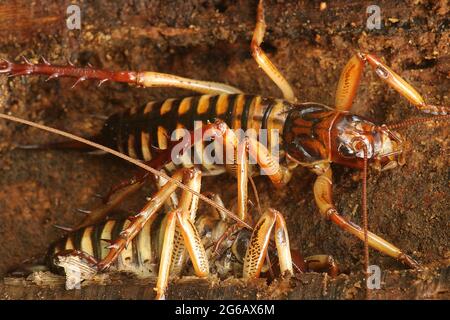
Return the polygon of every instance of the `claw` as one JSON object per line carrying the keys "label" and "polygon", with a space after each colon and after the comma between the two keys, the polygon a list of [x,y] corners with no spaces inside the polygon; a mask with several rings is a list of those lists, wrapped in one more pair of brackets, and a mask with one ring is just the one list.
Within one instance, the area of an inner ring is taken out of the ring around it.
{"label": "claw", "polygon": [[402,254],[398,259],[402,262],[408,266],[413,269],[420,270],[422,270],[422,267],[418,262],[408,255],[404,254]]}

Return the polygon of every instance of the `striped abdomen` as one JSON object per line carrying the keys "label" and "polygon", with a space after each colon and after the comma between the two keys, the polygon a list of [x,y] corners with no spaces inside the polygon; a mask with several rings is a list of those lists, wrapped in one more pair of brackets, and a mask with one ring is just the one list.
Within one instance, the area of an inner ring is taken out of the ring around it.
{"label": "striped abdomen", "polygon": [[[230,128],[243,130],[252,129],[259,135],[261,129],[278,130],[277,139],[273,139],[269,134],[267,138],[267,145],[270,151],[273,144],[281,145],[281,136],[287,111],[292,106],[284,100],[263,98],[259,96],[255,96],[239,94],[224,94],[215,96],[205,95],[176,99],[169,99],[158,102],[151,102],[143,107],[115,114],[108,119],[102,132],[103,139],[110,146],[135,158],[148,161],[155,157],[155,149],[166,149],[171,136],[175,129],[183,128],[192,131],[194,127],[194,121],[200,121],[204,123],[213,122],[217,119],[224,121]],[[180,139],[181,135],[174,135],[175,140]]]}
{"label": "striped abdomen", "polygon": [[[106,248],[110,243],[106,240],[117,239],[121,231],[125,229],[130,222],[127,220],[108,220],[101,224],[91,226],[75,231],[62,239],[51,246],[48,255],[50,265],[54,270],[53,257],[58,253],[67,250],[76,250],[85,252],[92,256],[98,261],[104,258],[110,250]],[[159,260],[159,229],[151,226],[156,224],[147,223],[142,230],[122,252],[114,266],[120,271],[126,271],[147,276],[154,274],[156,272],[155,267]]]}

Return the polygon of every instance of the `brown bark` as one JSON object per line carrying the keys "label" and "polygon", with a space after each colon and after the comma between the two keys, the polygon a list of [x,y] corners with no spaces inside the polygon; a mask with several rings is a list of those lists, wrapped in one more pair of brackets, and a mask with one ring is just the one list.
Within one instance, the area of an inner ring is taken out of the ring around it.
{"label": "brown bark", "polygon": [[[237,279],[231,279],[226,281],[208,280],[191,277],[186,277],[172,282],[169,287],[167,299],[291,299],[295,300],[316,299],[365,299],[365,294],[361,274],[341,275],[334,279],[324,274],[311,273],[299,276],[295,279],[280,279],[269,285],[262,279],[247,282]],[[0,299],[106,299],[154,299],[154,293],[155,279],[136,279],[126,275],[114,274],[105,275],[82,285],[81,289],[68,291],[64,289],[64,277],[43,273],[31,275],[28,279],[16,278],[6,278],[0,286]],[[382,274],[381,289],[371,291],[371,299],[450,299],[450,267],[438,269],[421,271],[387,271]]]}

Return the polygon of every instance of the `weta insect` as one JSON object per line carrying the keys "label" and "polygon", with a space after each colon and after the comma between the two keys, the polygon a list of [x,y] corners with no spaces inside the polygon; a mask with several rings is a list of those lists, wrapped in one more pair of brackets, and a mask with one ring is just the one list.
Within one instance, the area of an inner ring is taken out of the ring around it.
{"label": "weta insect", "polygon": [[[198,215],[195,220],[195,227],[198,231],[202,244],[205,248],[210,268],[209,273],[223,279],[230,277],[249,278],[248,269],[244,267],[247,252],[252,243],[259,240],[257,234],[252,234],[250,230],[242,229],[235,233],[225,241],[219,240],[230,227],[232,221],[214,207],[213,210]],[[65,272],[67,289],[73,289],[73,286],[78,284],[79,273],[75,273],[73,279],[71,271],[80,264],[77,260],[90,261],[95,265],[95,261],[99,261],[107,256],[108,252],[107,245],[129,226],[130,220],[110,219],[102,223],[77,230],[52,245],[47,256],[47,263],[50,268],[57,271],[63,267]],[[151,223],[147,223],[139,233],[119,255],[112,268],[118,271],[133,273],[141,277],[149,277],[157,275],[159,262],[163,257],[165,225],[169,216],[160,216]],[[295,264],[299,272],[316,271],[324,271],[333,276],[337,275],[338,269],[332,257],[324,255],[311,256],[304,259],[295,251]],[[187,266],[187,259],[171,261],[170,272],[171,276],[179,276],[192,273],[192,267]],[[267,228],[267,224],[273,223],[273,217],[283,218],[275,211],[267,211],[255,227]],[[266,263],[261,269],[261,273],[273,274],[273,266]],[[268,252],[272,262],[277,258],[275,248],[269,247]],[[196,171],[195,179],[200,179],[200,172]],[[175,254],[182,249],[175,246],[174,250]],[[280,271],[287,267],[280,264]],[[220,242],[220,248],[214,247]],[[85,267],[81,261],[81,270]],[[175,238],[181,237],[180,233]],[[180,243],[175,239],[175,244]]]}
{"label": "weta insect", "polygon": [[[198,248],[207,248],[205,256],[213,265],[212,272],[222,278],[233,276],[248,278],[259,276],[264,269],[268,270],[273,278],[273,270],[269,260],[264,264],[261,248],[262,246],[267,258],[277,253],[279,269],[281,273],[293,273],[289,269],[293,266],[300,272],[314,271],[327,273],[331,276],[338,275],[338,268],[333,258],[326,255],[315,255],[303,259],[300,253],[295,251],[292,261],[286,227],[282,215],[274,209],[270,209],[261,216],[251,235],[247,229],[236,228],[236,224],[231,224],[233,219],[245,226],[249,226],[224,207],[219,195],[211,195],[212,200],[194,190],[200,185],[201,173],[198,169],[186,169],[192,179],[192,186],[181,184],[175,179],[164,174],[121,153],[72,134],[12,116],[0,113],[1,118],[21,123],[67,137],[107,152],[129,161],[150,172],[169,181],[185,190],[180,202],[186,203],[186,197],[191,197],[191,212],[184,211],[190,215],[188,220],[193,226],[193,230],[199,232],[195,240],[201,242]],[[106,258],[109,247],[104,247],[104,243],[111,243],[113,239],[124,232],[135,218],[130,217],[124,220],[109,219],[100,224],[77,228],[68,235],[51,246],[46,259],[46,265],[33,265],[14,271],[18,275],[48,268],[57,272],[63,267],[66,277],[66,289],[72,289],[84,279],[89,279],[95,275],[97,261]],[[157,261],[161,259],[170,260],[170,274],[181,275],[186,267],[185,251],[180,233],[167,237],[168,216],[160,216],[145,225],[136,237],[130,241],[111,266],[118,271],[127,271],[144,277],[156,274]],[[157,299],[163,299],[166,290],[168,273],[162,274],[167,278],[162,278],[159,270],[157,290]],[[198,199],[202,199],[212,205],[210,214],[203,214],[196,218],[196,208]],[[275,240],[277,252],[269,245],[269,236],[274,225],[277,227]],[[262,265],[250,269],[251,255],[256,255]],[[176,260],[167,249],[167,241],[174,241]],[[170,211],[178,201],[176,195],[172,194],[173,198],[165,204]],[[175,212],[182,215],[181,205]]]}
{"label": "weta insect", "polygon": [[[245,95],[238,89],[224,84],[194,80],[153,72],[114,72],[89,68],[77,68],[73,66],[53,66],[45,61],[41,64],[15,64],[5,60],[0,63],[0,73],[15,75],[45,74],[51,78],[64,77],[77,77],[76,83],[91,79],[98,79],[100,84],[109,81],[123,82],[145,87],[168,86],[191,89],[204,95],[181,99],[170,99],[160,102],[151,102],[139,109],[113,115],[107,120],[101,133],[92,139],[143,161],[155,168],[175,171],[172,154],[178,144],[169,142],[167,136],[178,128],[186,128],[190,134],[175,138],[195,136],[194,120],[200,120],[210,131],[208,135],[221,143],[223,149],[239,151],[225,157],[232,160],[221,166],[201,164],[198,168],[205,174],[215,175],[228,170],[236,174],[238,183],[238,221],[249,221],[247,210],[247,187],[249,176],[259,171],[248,164],[248,155],[255,160],[258,168],[279,188],[287,184],[296,166],[306,167],[318,175],[314,188],[315,199],[321,214],[342,229],[353,234],[370,246],[402,262],[412,268],[419,268],[419,264],[397,247],[367,230],[366,218],[363,229],[342,217],[338,212],[332,199],[332,162],[364,170],[364,178],[369,164],[379,170],[386,170],[404,164],[402,137],[388,125],[379,126],[364,118],[349,113],[357,90],[364,65],[369,64],[380,78],[407,99],[420,111],[445,116],[449,111],[448,107],[427,104],[418,92],[397,74],[373,55],[357,52],[344,68],[337,87],[335,109],[316,103],[298,103],[290,85],[260,48],[265,30],[263,2],[259,2],[257,20],[251,46],[252,54],[258,64],[283,92],[284,100]],[[175,268],[175,261],[184,261],[187,249],[197,276],[206,276],[209,272],[208,259],[193,220],[197,198],[189,192],[184,192],[179,203],[168,216],[161,256],[157,289],[158,297],[163,297],[170,268]],[[254,229],[255,244],[248,249],[244,262],[244,275],[255,278],[260,274],[269,243],[269,235],[275,224],[275,239],[282,272],[293,273],[287,231],[281,215],[271,210],[265,213]],[[91,266],[99,271],[107,269],[120,255],[148,222],[153,220],[156,212],[173,194],[176,186],[171,179],[160,190],[110,245],[108,254]],[[113,190],[104,206],[80,224],[78,230],[100,220],[125,197],[140,187],[150,174],[145,173]],[[269,138],[267,147],[254,137],[238,138],[233,129],[278,132],[275,139]],[[198,193],[201,185],[191,176],[196,169],[178,169],[171,178],[188,185]],[[276,143],[280,148],[279,160],[271,153]],[[186,150],[198,141],[182,144],[182,150]],[[64,143],[40,147],[66,147]],[[175,244],[184,250],[172,252]],[[191,166],[191,162],[184,161],[182,165]],[[364,195],[363,208],[366,217],[366,208]],[[369,262],[366,246],[366,267]],[[155,148],[163,151],[155,153]]]}

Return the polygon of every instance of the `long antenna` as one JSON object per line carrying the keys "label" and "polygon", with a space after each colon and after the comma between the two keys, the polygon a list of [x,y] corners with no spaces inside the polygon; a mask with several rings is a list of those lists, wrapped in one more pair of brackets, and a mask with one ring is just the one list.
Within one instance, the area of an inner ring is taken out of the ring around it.
{"label": "long antenna", "polygon": [[30,121],[13,116],[0,113],[0,118],[24,124],[33,127],[68,138],[74,140],[78,141],[113,155],[129,162],[141,168],[167,180],[173,183],[182,189],[190,192],[198,197],[210,205],[226,213],[231,218],[243,226],[251,230],[253,229],[249,224],[242,220],[231,211],[219,205],[210,199],[200,193],[185,185],[181,182],[169,176],[168,175],[145,164],[122,153],[102,145],[89,140],[67,132]]}
{"label": "long antenna", "polygon": [[370,288],[368,287],[369,259],[368,231],[368,222],[367,199],[367,180],[368,158],[368,151],[366,146],[363,142],[364,159],[363,166],[363,173],[362,196],[362,214],[364,234],[364,266],[365,272],[364,270],[366,285],[365,291],[366,293],[366,299],[370,301],[371,295]]}

